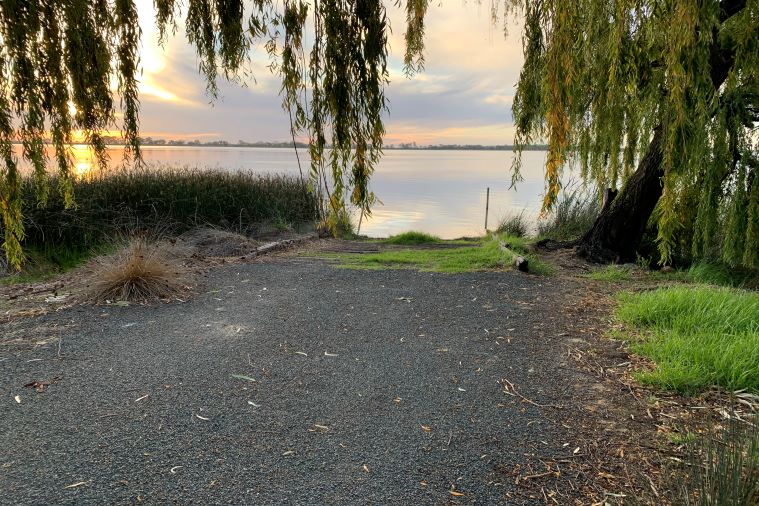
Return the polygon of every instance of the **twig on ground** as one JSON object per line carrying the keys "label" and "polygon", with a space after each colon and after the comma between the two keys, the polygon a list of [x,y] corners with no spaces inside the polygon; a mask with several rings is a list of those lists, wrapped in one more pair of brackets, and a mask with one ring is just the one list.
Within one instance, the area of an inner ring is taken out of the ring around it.
{"label": "twig on ground", "polygon": [[512,383],[506,378],[502,378],[500,382],[503,387],[503,391],[505,394],[518,397],[524,401],[537,407],[546,408],[544,407],[549,407],[557,409],[563,409],[563,406],[552,404],[541,404],[534,401],[525,397],[517,391]]}

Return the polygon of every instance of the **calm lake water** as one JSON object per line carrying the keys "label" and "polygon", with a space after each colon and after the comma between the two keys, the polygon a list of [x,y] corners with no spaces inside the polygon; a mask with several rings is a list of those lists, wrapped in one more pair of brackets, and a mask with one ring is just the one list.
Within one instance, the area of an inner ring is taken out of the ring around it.
{"label": "calm lake water", "polygon": [[[489,228],[495,228],[500,218],[506,214],[523,212],[533,220],[538,214],[544,189],[543,170],[546,153],[541,151],[523,153],[523,181],[515,189],[509,190],[512,153],[507,151],[453,151],[387,150],[371,182],[371,188],[383,203],[374,208],[372,216],[362,222],[361,233],[375,237],[383,237],[409,230],[422,230],[448,239],[484,233],[486,192],[490,188]],[[235,148],[167,147],[145,146],[144,159],[151,167],[170,166],[182,166],[262,173],[282,173],[295,175],[299,173],[295,152],[291,149],[263,148]],[[92,156],[85,146],[76,146],[74,152],[78,172],[85,173],[93,166]],[[121,148],[109,148],[111,165],[115,167],[122,164]],[[303,171],[307,174],[309,161],[305,150],[299,150]]]}

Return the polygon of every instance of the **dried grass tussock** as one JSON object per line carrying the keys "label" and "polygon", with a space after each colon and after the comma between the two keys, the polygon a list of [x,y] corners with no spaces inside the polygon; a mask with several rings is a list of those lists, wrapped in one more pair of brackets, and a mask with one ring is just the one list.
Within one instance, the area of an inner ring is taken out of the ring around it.
{"label": "dried grass tussock", "polygon": [[144,301],[173,298],[187,290],[188,271],[182,264],[182,258],[170,251],[170,246],[164,243],[150,243],[143,239],[132,239],[124,248],[115,254],[99,258],[94,263],[90,281],[85,292],[87,301],[98,302],[119,300],[134,301]]}

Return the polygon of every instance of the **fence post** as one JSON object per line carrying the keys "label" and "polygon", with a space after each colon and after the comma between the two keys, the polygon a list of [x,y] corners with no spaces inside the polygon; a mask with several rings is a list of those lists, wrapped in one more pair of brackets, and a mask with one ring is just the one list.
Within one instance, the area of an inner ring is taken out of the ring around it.
{"label": "fence post", "polygon": [[485,228],[485,230],[486,234],[488,230],[488,223],[489,203],[489,197],[490,189],[491,188],[487,187],[486,204]]}

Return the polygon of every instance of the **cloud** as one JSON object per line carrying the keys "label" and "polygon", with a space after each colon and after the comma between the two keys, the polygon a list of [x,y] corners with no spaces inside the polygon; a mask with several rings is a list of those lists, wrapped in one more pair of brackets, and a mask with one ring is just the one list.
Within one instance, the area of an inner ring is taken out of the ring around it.
{"label": "cloud", "polygon": [[[494,27],[490,21],[488,8],[472,2],[431,6],[426,25],[426,71],[410,80],[402,74],[403,44],[405,15],[401,9],[389,6],[388,13],[393,31],[390,40],[392,51],[389,60],[391,81],[386,90],[391,112],[386,116],[387,142],[450,143],[504,144],[514,140],[510,107],[522,60],[518,31],[505,41],[500,27]],[[141,91],[141,127],[144,132],[165,132],[165,138],[191,138],[198,131],[229,140],[285,140],[289,138],[289,121],[281,106],[279,79],[267,69],[268,57],[261,47],[254,51],[251,64],[255,79],[248,77],[244,86],[234,83],[219,82],[220,98],[214,101],[208,96],[204,79],[198,72],[198,60],[193,48],[187,43],[181,28],[160,47],[153,15],[153,0],[139,0],[143,41]]]}

